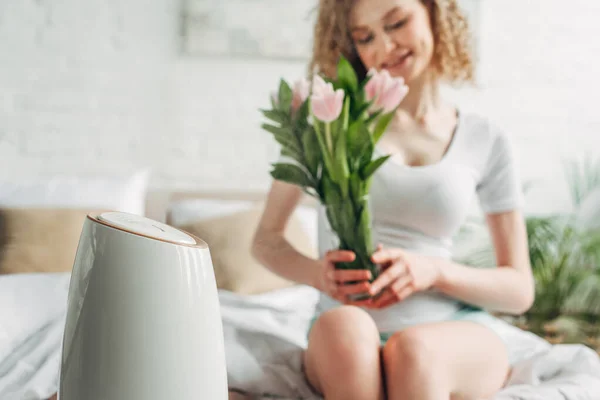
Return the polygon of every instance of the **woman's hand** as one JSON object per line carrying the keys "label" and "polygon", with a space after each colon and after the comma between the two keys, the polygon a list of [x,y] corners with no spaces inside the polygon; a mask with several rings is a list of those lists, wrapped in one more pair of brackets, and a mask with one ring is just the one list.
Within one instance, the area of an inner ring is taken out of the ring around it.
{"label": "woman's hand", "polygon": [[318,276],[316,277],[314,287],[340,302],[344,304],[357,304],[349,300],[348,296],[355,294],[368,293],[370,290],[369,280],[371,279],[371,273],[367,270],[343,270],[335,268],[335,264],[339,262],[352,262],[355,258],[355,254],[350,251],[334,250],[328,252],[323,259],[319,260],[321,267],[318,271]]}
{"label": "woman's hand", "polygon": [[380,244],[372,256],[372,261],[383,266],[384,270],[371,285],[370,292],[374,297],[365,305],[370,308],[384,308],[405,299],[413,293],[429,289],[436,283],[440,276],[439,267],[433,258],[425,256],[407,252],[401,249],[393,248],[383,248]]}

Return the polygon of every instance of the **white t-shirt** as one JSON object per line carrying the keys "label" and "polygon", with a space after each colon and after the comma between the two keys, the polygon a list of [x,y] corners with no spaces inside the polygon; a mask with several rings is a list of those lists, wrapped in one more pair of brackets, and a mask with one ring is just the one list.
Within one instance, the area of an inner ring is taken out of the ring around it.
{"label": "white t-shirt", "polygon": [[[391,158],[374,174],[370,195],[373,222],[373,241],[388,247],[398,247],[408,251],[447,258],[452,257],[452,239],[464,222],[476,197],[484,213],[491,213],[511,210],[521,207],[523,199],[520,180],[513,151],[508,136],[479,115],[459,113],[458,123],[451,142],[442,160],[435,164],[414,167],[401,164]],[[465,305],[434,290],[413,294],[403,301],[381,310],[365,309],[372,316],[381,332],[392,332],[420,323],[452,319],[453,315]],[[333,241],[322,210],[319,216],[319,244],[321,256],[331,248]],[[317,311],[324,311],[341,304],[328,296],[322,293]]]}

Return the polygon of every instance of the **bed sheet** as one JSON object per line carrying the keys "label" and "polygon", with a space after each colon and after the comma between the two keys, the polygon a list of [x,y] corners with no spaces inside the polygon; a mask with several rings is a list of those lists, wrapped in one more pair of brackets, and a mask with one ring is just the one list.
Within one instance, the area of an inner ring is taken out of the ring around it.
{"label": "bed sheet", "polygon": [[[308,385],[302,373],[302,352],[307,344],[306,333],[318,299],[318,293],[311,287],[297,286],[260,295],[244,296],[225,291],[219,291],[225,340],[229,388],[235,393],[246,399],[322,399]],[[57,391],[58,385],[62,336],[64,326],[69,279],[69,275],[57,273],[0,276],[0,400],[35,400],[48,398]],[[582,345],[552,345],[534,335],[505,324],[504,328],[514,344],[510,349],[520,356],[506,387],[493,400],[600,400],[600,360],[596,353]]]}

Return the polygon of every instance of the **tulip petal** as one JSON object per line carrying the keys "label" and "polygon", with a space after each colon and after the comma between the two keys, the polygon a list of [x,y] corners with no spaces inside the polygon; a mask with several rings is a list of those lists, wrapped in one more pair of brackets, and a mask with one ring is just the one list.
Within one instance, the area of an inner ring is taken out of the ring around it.
{"label": "tulip petal", "polygon": [[317,75],[313,78],[313,93],[316,94],[322,94],[326,93],[331,92],[333,91],[333,87],[331,83],[327,83],[321,76]]}
{"label": "tulip petal", "polygon": [[371,77],[365,86],[365,90],[366,100],[369,101],[373,101],[377,96],[379,94],[381,78],[378,74],[374,73]]}
{"label": "tulip petal", "polygon": [[401,102],[408,92],[408,88],[403,83],[403,81],[399,80],[395,80],[386,90],[381,96],[378,100],[378,104],[383,110],[386,113],[393,111]]}
{"label": "tulip petal", "polygon": [[291,107],[294,112],[299,109],[301,105],[302,105],[309,95],[310,90],[310,86],[309,82],[305,79],[299,79],[295,84],[293,90],[292,104]]}
{"label": "tulip petal", "polygon": [[311,96],[311,106],[312,112],[317,119],[324,122],[328,122],[329,113],[326,102],[324,97],[319,95]]}

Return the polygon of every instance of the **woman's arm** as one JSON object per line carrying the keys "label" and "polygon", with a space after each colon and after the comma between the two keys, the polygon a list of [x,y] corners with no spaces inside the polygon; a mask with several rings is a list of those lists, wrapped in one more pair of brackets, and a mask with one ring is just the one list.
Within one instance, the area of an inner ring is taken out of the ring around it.
{"label": "woman's arm", "polygon": [[525,223],[520,211],[512,211],[487,215],[487,221],[495,251],[498,268],[475,268],[443,260],[433,261],[437,264],[438,278],[434,283],[433,287],[448,295],[459,299],[465,302],[496,311],[516,314],[520,314],[526,311],[532,306],[534,299],[534,281],[531,269]]}
{"label": "woman's arm", "polygon": [[317,260],[305,256],[296,250],[284,237],[285,228],[290,217],[303,195],[302,189],[297,186],[276,180],[273,183],[267,198],[265,209],[254,237],[252,245],[252,255],[262,264],[276,274],[294,282],[315,286],[321,266]]}
{"label": "woman's arm", "polygon": [[522,216],[517,210],[503,213],[489,214],[487,218],[496,253],[498,268],[475,268],[458,264],[446,259],[407,252],[402,249],[378,247],[372,258],[374,262],[383,264],[385,270],[370,286],[369,292],[376,297],[363,303],[366,307],[384,308],[408,297],[416,292],[432,289],[436,289],[445,294],[463,301],[486,309],[508,313],[521,314],[531,307],[534,297],[534,283],[529,259],[527,238],[525,226]]}

